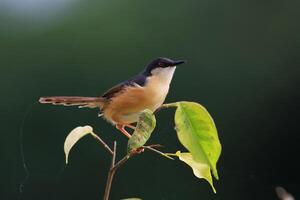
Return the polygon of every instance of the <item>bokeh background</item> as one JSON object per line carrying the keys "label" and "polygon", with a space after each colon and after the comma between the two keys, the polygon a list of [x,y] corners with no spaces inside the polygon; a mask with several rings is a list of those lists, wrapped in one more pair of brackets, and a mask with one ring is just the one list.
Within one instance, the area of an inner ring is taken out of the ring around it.
{"label": "bokeh background", "polygon": [[[177,1],[171,0],[131,1],[59,0],[0,0],[0,68],[1,114],[0,153],[1,157],[0,174],[0,200],[20,199],[25,200],[95,200],[102,199],[110,157],[91,137],[83,138],[71,152],[69,166],[64,166],[63,142],[70,130],[79,125],[91,125],[102,138],[112,145],[113,139],[118,141],[119,158],[126,152],[126,139],[97,115],[96,110],[49,106],[36,103],[39,96],[54,95],[76,95],[97,96],[113,85],[138,73],[152,59],[159,56],[188,60],[187,64],[178,67],[166,102],[186,100],[199,102],[207,108],[216,122],[223,149],[218,165],[220,180],[216,182],[217,195],[213,193],[207,182],[194,177],[190,168],[179,161],[171,161],[150,152],[135,157],[116,173],[111,193],[111,199],[119,199],[127,197],[139,197],[145,200],[222,199],[277,199],[274,188],[281,185],[296,197],[300,198],[299,185],[299,113],[300,22],[299,1],[293,0],[254,1],[246,0],[201,0]],[[159,112],[158,125],[150,142],[163,144],[165,151],[185,150],[176,139],[173,120],[173,110]],[[23,146],[25,158],[29,173],[26,177],[20,152],[20,139]],[[22,192],[18,189],[24,181]]]}

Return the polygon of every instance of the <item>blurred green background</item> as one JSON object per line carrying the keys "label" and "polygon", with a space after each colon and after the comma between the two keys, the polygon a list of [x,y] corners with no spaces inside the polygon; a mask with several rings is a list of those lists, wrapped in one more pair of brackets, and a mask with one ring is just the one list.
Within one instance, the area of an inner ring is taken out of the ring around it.
{"label": "blurred green background", "polygon": [[[0,51],[1,127],[0,152],[1,158],[0,173],[0,200],[18,199],[27,200],[95,200],[102,199],[110,157],[90,136],[82,139],[71,152],[69,166],[64,166],[63,142],[70,130],[79,125],[92,125],[100,136],[110,143],[117,139],[120,158],[126,151],[126,138],[116,131],[113,127],[97,116],[97,110],[82,109],[34,104],[40,96],[57,95],[75,95],[98,96],[112,86],[140,72],[151,59],[161,56],[188,60],[187,64],[178,67],[166,102],[186,100],[199,102],[207,108],[216,122],[223,150],[218,166],[221,181],[215,182],[217,194],[213,193],[207,182],[194,177],[190,168],[179,161],[171,161],[149,152],[134,158],[117,172],[112,186],[111,199],[119,199],[127,197],[139,197],[145,200],[222,199],[277,199],[273,188],[279,185],[284,187],[296,197],[300,197],[299,186],[299,131],[298,125],[300,48],[299,1],[293,0],[254,1],[246,0],[219,1],[215,0],[165,1],[154,0],[148,1],[133,0],[127,1],[10,0],[0,0]],[[163,144],[166,151],[185,150],[176,139],[173,120],[173,110],[159,112],[158,125],[150,142]],[[24,153],[29,172],[21,194],[19,187],[26,177],[20,153],[20,139],[24,146]],[[20,132],[25,134],[20,138]]]}

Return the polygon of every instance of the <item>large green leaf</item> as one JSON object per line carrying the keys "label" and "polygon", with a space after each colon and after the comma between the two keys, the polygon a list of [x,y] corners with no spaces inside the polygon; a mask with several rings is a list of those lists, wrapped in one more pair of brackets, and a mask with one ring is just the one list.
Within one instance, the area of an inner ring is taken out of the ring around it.
{"label": "large green leaf", "polygon": [[143,146],[147,141],[150,137],[156,125],[156,120],[154,114],[149,110],[144,110],[139,116],[139,120],[136,127],[134,132],[128,142],[128,146],[127,148],[128,152]]}
{"label": "large green leaf", "polygon": [[204,107],[197,103],[191,102],[180,102],[172,104],[177,107],[175,115],[175,119],[176,129],[179,140],[187,150],[192,154],[193,160],[199,163],[206,164],[210,167],[212,171],[215,178],[218,179],[218,175],[216,165],[218,160],[221,153],[221,145],[219,141],[216,127],[212,118],[208,112]]}
{"label": "large green leaf", "polygon": [[215,194],[216,192],[216,191],[213,185],[213,182],[212,177],[210,171],[210,167],[208,164],[200,163],[202,162],[197,162],[193,157],[191,153],[182,153],[179,151],[177,151],[176,154],[179,158],[182,161],[189,165],[192,169],[195,176],[199,178],[202,178],[208,181],[212,188]]}

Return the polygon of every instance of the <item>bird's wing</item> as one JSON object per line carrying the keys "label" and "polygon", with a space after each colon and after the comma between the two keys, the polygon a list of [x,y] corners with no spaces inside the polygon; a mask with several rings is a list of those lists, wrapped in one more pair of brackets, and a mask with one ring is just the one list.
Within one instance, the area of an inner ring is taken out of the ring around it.
{"label": "bird's wing", "polygon": [[123,91],[126,87],[132,87],[141,86],[141,87],[145,85],[146,83],[146,78],[147,78],[144,74],[140,74],[136,76],[115,86],[110,89],[103,94],[102,97],[109,99],[113,97],[118,93]]}

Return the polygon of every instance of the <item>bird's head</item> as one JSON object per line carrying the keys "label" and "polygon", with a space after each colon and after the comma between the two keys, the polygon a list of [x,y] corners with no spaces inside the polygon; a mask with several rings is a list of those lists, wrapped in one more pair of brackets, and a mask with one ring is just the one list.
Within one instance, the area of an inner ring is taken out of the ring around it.
{"label": "bird's head", "polygon": [[157,58],[152,61],[147,65],[145,70],[144,72],[147,76],[163,74],[167,74],[169,72],[173,74],[176,67],[178,65],[185,63],[185,61],[181,60],[179,60],[175,61],[168,58]]}

